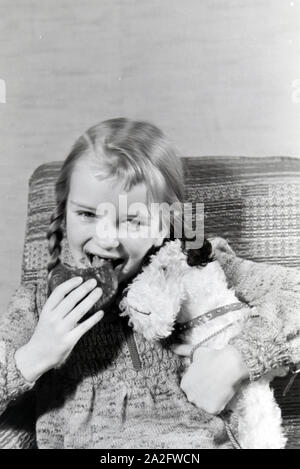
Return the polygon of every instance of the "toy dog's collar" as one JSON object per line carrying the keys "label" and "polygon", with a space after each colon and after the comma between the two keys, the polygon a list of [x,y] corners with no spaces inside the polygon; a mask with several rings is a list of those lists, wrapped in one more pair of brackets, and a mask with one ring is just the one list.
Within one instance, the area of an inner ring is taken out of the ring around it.
{"label": "toy dog's collar", "polygon": [[245,306],[242,302],[233,303],[220,307],[216,308],[204,314],[186,322],[182,323],[177,323],[174,329],[178,332],[183,332],[196,326],[204,324],[212,320],[229,312],[234,311],[241,309]]}

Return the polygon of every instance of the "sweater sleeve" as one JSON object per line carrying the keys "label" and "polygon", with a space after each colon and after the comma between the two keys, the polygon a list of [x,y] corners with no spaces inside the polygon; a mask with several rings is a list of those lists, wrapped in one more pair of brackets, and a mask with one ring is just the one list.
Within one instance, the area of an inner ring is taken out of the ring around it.
{"label": "sweater sleeve", "polygon": [[292,364],[293,359],[288,342],[278,327],[262,317],[250,318],[247,322],[242,332],[230,341],[230,344],[234,346],[241,354],[249,372],[249,376],[251,381],[257,380],[263,375],[276,368],[288,367]]}
{"label": "sweater sleeve", "polygon": [[238,298],[253,308],[254,317],[248,319],[243,330],[238,336],[231,340],[230,344],[239,350],[249,370],[250,379],[254,380],[278,367],[288,367],[292,364],[300,363],[300,349],[299,345],[300,325],[300,273],[298,269],[260,263],[244,260],[228,253],[216,252],[216,257],[222,266],[227,278],[229,287],[234,288]]}
{"label": "sweater sleeve", "polygon": [[37,320],[35,301],[36,285],[21,285],[15,292],[11,300],[7,310],[0,318],[0,415],[4,412],[8,405],[26,391],[30,390],[34,384],[26,381],[18,369],[15,362],[15,353],[20,347],[28,342],[33,333]]}

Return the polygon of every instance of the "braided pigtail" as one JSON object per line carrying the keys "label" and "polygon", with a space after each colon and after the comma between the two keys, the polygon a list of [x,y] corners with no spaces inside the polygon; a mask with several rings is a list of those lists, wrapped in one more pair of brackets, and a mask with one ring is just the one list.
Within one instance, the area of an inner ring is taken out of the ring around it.
{"label": "braided pigtail", "polygon": [[85,134],[76,141],[62,166],[57,180],[55,186],[55,192],[56,208],[51,217],[50,224],[47,234],[48,246],[50,257],[47,267],[48,277],[55,266],[56,267],[61,262],[60,258],[61,250],[61,242],[63,238],[63,224],[65,220],[65,211],[69,192],[71,176],[76,162],[86,153],[87,153],[91,144]]}
{"label": "braided pigtail", "polygon": [[63,207],[58,206],[55,212],[52,214],[49,228],[47,233],[48,245],[48,250],[50,255],[50,259],[47,266],[48,274],[50,274],[53,268],[60,263],[61,246],[61,242],[63,238],[63,234],[62,225],[64,218],[64,211]]}

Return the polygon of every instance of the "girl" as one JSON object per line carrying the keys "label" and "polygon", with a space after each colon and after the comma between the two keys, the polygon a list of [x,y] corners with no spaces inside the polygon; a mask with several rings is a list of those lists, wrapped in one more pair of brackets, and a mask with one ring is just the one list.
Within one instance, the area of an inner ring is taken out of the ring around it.
{"label": "girl", "polygon": [[[131,332],[125,318],[119,318],[117,304],[108,312],[99,311],[87,318],[83,317],[99,299],[102,293],[93,280],[82,283],[82,278],[74,278],[59,285],[47,299],[47,284],[21,286],[17,291],[7,313],[1,320],[0,337],[0,411],[4,412],[6,408],[27,391],[33,390],[36,411],[34,432],[38,448],[231,448],[222,420],[213,414],[222,410],[233,395],[235,386],[248,377],[255,378],[272,367],[291,361],[284,336],[278,326],[276,334],[283,339],[271,345],[274,336],[265,338],[262,328],[249,327],[233,346],[229,346],[221,352],[197,350],[191,367],[184,377],[182,387],[188,398],[198,406],[202,411],[187,400],[179,385],[180,358],[164,343],[148,343],[140,336]],[[162,245],[167,235],[165,225],[150,218],[148,209],[152,202],[182,202],[184,194],[183,178],[180,160],[162,132],[151,124],[123,119],[111,119],[91,128],[78,139],[63,165],[56,186],[56,210],[51,219],[48,235],[50,255],[49,272],[60,262],[62,236],[65,228],[67,244],[74,267],[82,266],[93,256],[113,260],[120,287],[119,292],[139,270],[150,254]],[[98,211],[102,203],[117,210]],[[120,194],[128,199],[126,206],[120,203]],[[148,228],[154,224],[157,229],[150,234]],[[20,440],[13,443],[16,448],[22,445]],[[263,326],[268,329],[267,318]]]}

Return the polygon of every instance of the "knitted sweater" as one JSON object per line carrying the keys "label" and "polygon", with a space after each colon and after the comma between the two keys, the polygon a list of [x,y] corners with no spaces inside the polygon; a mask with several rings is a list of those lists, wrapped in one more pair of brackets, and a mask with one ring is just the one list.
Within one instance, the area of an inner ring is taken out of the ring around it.
{"label": "knitted sweater", "polygon": [[[99,323],[80,340],[64,365],[43,375],[34,385],[26,382],[16,367],[14,359],[15,351],[30,339],[45,301],[46,284],[44,280],[35,285],[22,285],[16,292],[5,315],[1,318],[0,331],[0,412],[4,412],[0,429],[0,447],[28,447],[36,442],[38,448],[217,448],[231,448],[223,423],[219,417],[209,415],[188,402],[180,387],[181,360],[171,352],[167,342],[150,343],[130,330],[125,319],[119,317],[117,309],[113,308]],[[217,257],[223,268],[230,285],[234,287],[241,299],[256,306],[262,317],[249,320],[242,335],[234,339],[234,344],[241,352],[249,368],[251,380],[274,367],[300,361],[298,334],[300,327],[299,309],[300,291],[300,273],[295,269],[287,269],[250,262],[219,252]],[[19,411],[17,421],[10,418],[15,404],[24,410],[24,399],[29,395],[34,413],[31,426],[24,422]]]}

